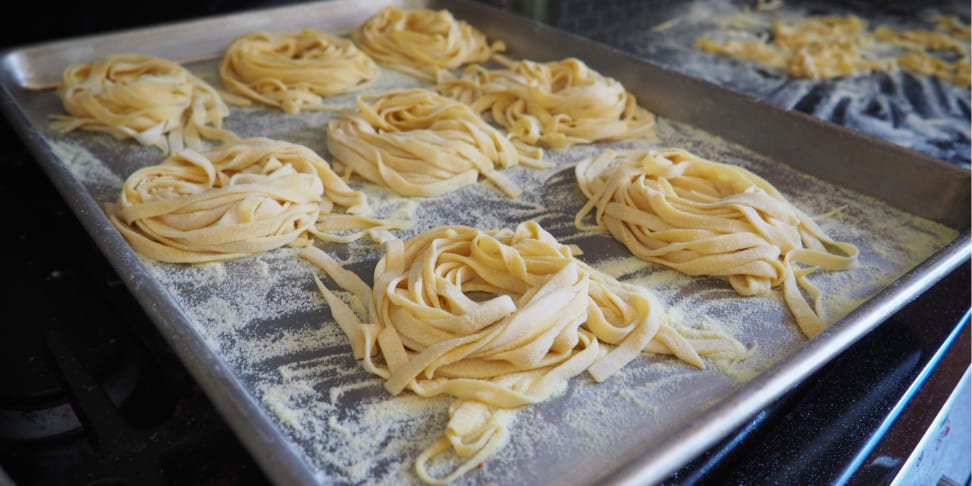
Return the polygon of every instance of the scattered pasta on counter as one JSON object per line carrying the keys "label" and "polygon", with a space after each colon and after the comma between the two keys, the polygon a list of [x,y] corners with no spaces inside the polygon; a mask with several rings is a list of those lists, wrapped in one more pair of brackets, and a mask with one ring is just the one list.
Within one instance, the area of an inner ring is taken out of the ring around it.
{"label": "scattered pasta on counter", "polygon": [[286,113],[293,114],[305,110],[334,109],[324,104],[321,98],[360,90],[379,76],[379,70],[376,63],[347,39],[309,29],[294,33],[254,32],[237,38],[228,48],[220,65],[220,74],[227,89],[248,99],[279,108]]}
{"label": "scattered pasta on counter", "polygon": [[459,77],[443,75],[435,89],[441,93],[470,105],[475,113],[488,113],[493,121],[507,129],[514,141],[531,146],[539,145],[551,148],[560,148],[600,141],[609,141],[648,136],[654,134],[654,115],[639,106],[635,97],[617,80],[601,75],[577,58],[568,58],[558,61],[541,63],[525,60],[514,62],[506,69],[489,69],[480,65],[468,66]]}
{"label": "scattered pasta on counter", "polygon": [[214,88],[175,62],[143,54],[123,53],[113,55],[91,62],[72,65],[65,70],[57,93],[69,115],[51,114],[53,129],[65,133],[77,129],[107,133],[118,139],[133,139],[143,145],[156,147],[166,153],[175,153],[185,148],[202,149],[204,139],[225,142],[235,141],[238,137],[222,127],[222,120],[229,116],[229,109]]}
{"label": "scattered pasta on counter", "polygon": [[[806,277],[817,268],[834,271],[851,269],[857,265],[858,248],[850,243],[832,241],[811,218],[788,201],[767,181],[741,167],[706,160],[681,149],[621,152],[606,151],[597,157],[580,162],[575,169],[578,185],[589,200],[575,216],[575,226],[582,230],[606,230],[639,258],[666,266],[691,276],[713,276],[727,279],[738,294],[747,296],[763,294],[782,284],[785,301],[804,334],[809,337],[816,336],[829,325],[821,310],[822,294]],[[583,222],[593,211],[596,223],[592,225]],[[806,292],[813,300],[812,307],[801,292]]]}
{"label": "scattered pasta on counter", "polygon": [[456,69],[466,64],[488,62],[505,49],[504,43],[498,41],[490,43],[484,34],[463,21],[455,19],[449,10],[414,9],[404,10],[390,5],[368,19],[352,32],[352,38],[359,47],[380,64],[426,80],[434,80],[442,70]]}
{"label": "scattered pasta on counter", "polygon": [[477,182],[481,174],[510,197],[515,197],[522,191],[513,181],[503,176],[499,170],[520,164],[535,168],[549,167],[539,160],[543,153],[535,150],[531,153],[519,149],[502,134],[464,104],[426,89],[416,88],[358,97],[356,110],[345,112],[329,122],[327,130],[328,148],[335,161],[367,180],[405,196],[427,197],[443,194]]}
{"label": "scattered pasta on counter", "polygon": [[[435,227],[405,241],[394,239],[385,242],[385,254],[376,265],[373,288],[314,245],[303,248],[299,254],[326,272],[334,282],[352,295],[368,315],[358,315],[315,276],[319,289],[351,345],[354,355],[366,370],[385,379],[385,388],[395,396],[407,389],[423,397],[449,395],[457,398],[450,407],[445,436],[429,447],[416,459],[416,471],[423,481],[437,484],[450,483],[505,446],[509,435],[502,415],[548,399],[569,379],[586,371],[598,382],[605,380],[643,352],[671,354],[694,367],[705,367],[700,355],[740,356],[747,351],[741,343],[719,332],[694,330],[691,337],[683,336],[666,318],[664,308],[646,288],[627,285],[597,271],[576,258],[574,248],[562,244],[532,220],[514,228],[486,231],[464,226]],[[462,463],[443,478],[434,478],[429,468],[434,459],[452,450]],[[601,342],[613,345],[609,351],[600,349]]]}
{"label": "scattered pasta on counter", "polygon": [[[170,263],[199,263],[233,259],[256,254],[287,245],[307,245],[311,236],[328,241],[352,241],[371,231],[384,238],[381,232],[402,227],[405,222],[376,220],[366,216],[370,210],[364,194],[353,190],[333,171],[325,160],[304,146],[265,138],[252,138],[230,143],[202,153],[188,149],[170,156],[161,163],[137,170],[128,177],[116,202],[104,205],[109,219],[136,251],[147,258]],[[334,206],[345,207],[346,214],[332,213]],[[358,231],[349,235],[348,230]]]}
{"label": "scattered pasta on counter", "polygon": [[[937,77],[949,83],[965,87],[970,86],[970,63],[969,26],[954,16],[937,16],[930,19],[931,29],[900,29],[882,25],[871,30],[866,20],[854,15],[840,16],[816,16],[774,19],[769,32],[752,32],[749,28],[731,32],[720,40],[704,37],[696,38],[695,47],[701,50],[763,64],[797,78],[827,79],[902,69],[913,73]],[[894,50],[900,51],[895,56],[888,53]],[[749,23],[759,26],[760,22]]]}

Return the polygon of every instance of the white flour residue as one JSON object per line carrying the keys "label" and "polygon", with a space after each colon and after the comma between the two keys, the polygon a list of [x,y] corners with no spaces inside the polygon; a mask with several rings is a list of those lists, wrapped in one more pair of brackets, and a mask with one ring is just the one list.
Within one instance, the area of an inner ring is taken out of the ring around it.
{"label": "white flour residue", "polygon": [[123,182],[122,178],[116,174],[102,161],[83,146],[65,141],[55,141],[51,146],[55,154],[61,162],[65,164],[68,169],[75,178],[86,186],[99,193],[116,193],[121,189]]}

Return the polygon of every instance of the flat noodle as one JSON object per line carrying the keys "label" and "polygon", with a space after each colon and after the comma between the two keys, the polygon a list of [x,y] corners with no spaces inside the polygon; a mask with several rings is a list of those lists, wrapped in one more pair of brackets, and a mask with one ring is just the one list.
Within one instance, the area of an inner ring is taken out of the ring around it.
{"label": "flat noodle", "polygon": [[541,154],[522,154],[514,144],[465,105],[425,89],[409,89],[388,92],[378,95],[358,97],[356,110],[344,113],[329,122],[327,133],[328,147],[335,160],[366,179],[405,196],[427,197],[447,193],[477,182],[480,173],[512,198],[522,192],[516,184],[502,175],[498,170],[522,163],[532,167],[548,167],[536,159]]}
{"label": "flat noodle", "polygon": [[236,135],[222,128],[222,120],[229,115],[229,110],[214,88],[177,63],[147,55],[123,53],[109,56],[90,63],[75,64],[65,70],[57,93],[70,116],[53,114],[51,127],[63,133],[78,129],[107,133],[120,140],[132,138],[143,145],[154,146],[166,153],[175,153],[186,147],[198,150],[203,148],[203,139],[229,142],[237,140]]}
{"label": "flat noodle", "polygon": [[447,9],[435,10],[425,9],[403,10],[390,5],[367,20],[352,32],[352,38],[357,45],[380,64],[426,80],[434,80],[442,69],[455,69],[470,63],[488,62],[497,53],[506,50],[502,42],[489,43],[485,35],[463,21],[457,21]]}
{"label": "flat noodle", "polygon": [[[424,451],[415,462],[418,475],[425,482],[439,484],[451,482],[505,446],[509,435],[501,415],[548,399],[569,379],[587,370],[596,381],[603,381],[647,349],[674,355],[693,366],[704,367],[700,353],[739,356],[746,350],[740,343],[724,335],[709,332],[704,339],[686,338],[662,320],[663,308],[647,289],[626,285],[587,266],[535,222],[529,221],[514,229],[484,231],[464,226],[435,227],[406,241],[394,240],[386,243],[386,253],[376,266],[373,289],[349,272],[341,272],[339,264],[313,245],[301,250],[300,255],[319,266],[358,299],[369,315],[358,317],[318,280],[320,289],[366,370],[386,379],[384,388],[396,395],[407,389],[423,397],[450,395],[455,397],[444,437]],[[433,478],[428,471],[429,462],[451,449],[463,463],[444,478]],[[599,349],[602,341],[616,346],[606,354]]]}
{"label": "flat noodle", "polygon": [[[853,15],[842,16],[816,16],[800,19],[778,19],[773,22],[772,39],[763,38],[751,40],[731,39],[721,41],[705,38],[696,38],[695,47],[710,52],[756,62],[778,69],[794,77],[820,79],[835,78],[880,71],[885,72],[900,68],[918,74],[934,76],[953,84],[966,87],[970,85],[969,53],[969,28],[954,16],[935,17],[932,30],[924,29],[905,30],[884,26],[869,30],[867,21]],[[904,51],[896,57],[886,57],[890,47]]]}
{"label": "flat noodle", "polygon": [[[705,160],[681,149],[623,152],[608,151],[595,158],[580,162],[575,168],[577,183],[589,200],[575,217],[576,228],[583,230],[607,230],[639,258],[673,268],[688,275],[725,277],[740,295],[761,295],[782,284],[785,300],[804,334],[809,337],[816,336],[829,325],[821,312],[821,292],[805,278],[812,268],[800,268],[800,263],[833,271],[856,267],[858,250],[853,244],[833,241],[804,213],[790,203],[767,181],[740,167]],[[584,219],[593,211],[596,225],[584,225]],[[815,300],[812,308],[799,289],[808,293]]]}
{"label": "flat noodle", "polygon": [[293,114],[305,110],[332,109],[323,104],[322,97],[357,91],[367,85],[380,74],[376,63],[349,40],[310,29],[294,33],[253,32],[240,37],[229,46],[220,65],[220,74],[228,90],[264,104],[277,107],[287,113]]}
{"label": "flat noodle", "polygon": [[[140,169],[129,176],[116,204],[106,204],[105,208],[110,220],[137,252],[148,258],[170,263],[193,263],[219,261],[244,257],[287,245],[306,245],[308,234],[325,239],[344,240],[348,237],[327,233],[336,226],[342,229],[380,230],[399,227],[404,223],[375,220],[365,217],[369,210],[365,195],[349,188],[315,152],[301,145],[264,138],[252,138],[230,143],[204,153],[186,150],[165,159],[161,164]],[[334,204],[348,209],[346,214],[330,214]]]}
{"label": "flat noodle", "polygon": [[468,66],[459,78],[447,75],[441,76],[436,91],[470,105],[476,113],[488,112],[496,123],[506,128],[514,140],[527,145],[561,148],[598,141],[621,140],[651,135],[654,130],[654,116],[639,106],[635,97],[616,80],[602,75],[577,58],[567,58],[560,61],[541,63],[525,60],[515,62],[507,69],[491,70],[479,65]]}

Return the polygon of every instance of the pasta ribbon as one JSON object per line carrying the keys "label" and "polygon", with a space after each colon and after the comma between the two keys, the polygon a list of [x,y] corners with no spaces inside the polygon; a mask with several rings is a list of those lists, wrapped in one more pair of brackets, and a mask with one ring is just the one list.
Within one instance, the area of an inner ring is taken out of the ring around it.
{"label": "pasta ribbon", "polygon": [[390,5],[368,19],[352,32],[352,38],[359,47],[380,64],[426,80],[434,80],[442,69],[455,69],[469,63],[487,62],[497,53],[505,50],[504,42],[489,43],[485,35],[464,21],[458,20],[447,10],[416,9],[404,10]]}
{"label": "pasta ribbon", "polygon": [[370,96],[359,97],[356,110],[344,113],[329,122],[327,133],[328,147],[335,160],[369,181],[386,187],[401,195],[424,197],[444,194],[477,182],[480,173],[511,197],[516,197],[522,190],[497,170],[522,163],[533,168],[548,167],[536,159],[540,154],[521,153],[515,145],[465,105],[425,89],[406,89]]}
{"label": "pasta ribbon", "polygon": [[601,75],[577,58],[567,58],[560,61],[542,63],[526,60],[517,61],[508,68],[491,70],[480,65],[468,66],[459,77],[443,76],[436,87],[438,92],[470,105],[476,113],[489,113],[493,121],[506,128],[513,140],[532,146],[540,145],[552,148],[561,148],[598,141],[620,140],[652,135],[654,128],[654,115],[638,106],[636,98],[615,79]]}
{"label": "pasta ribbon", "polygon": [[[595,270],[574,257],[571,247],[561,244],[532,220],[515,228],[484,231],[464,226],[435,227],[406,241],[392,240],[385,243],[385,254],[376,265],[372,288],[321,250],[309,245],[299,253],[329,274],[336,283],[352,293],[369,315],[358,316],[317,278],[319,288],[365,369],[385,379],[385,388],[394,395],[409,390],[423,397],[450,395],[455,397],[444,437],[418,456],[415,469],[423,481],[440,484],[452,481],[503,447],[509,440],[503,414],[549,399],[569,379],[586,371],[598,382],[606,379],[644,351],[672,354],[693,366],[704,367],[700,353],[741,354],[743,345],[728,337],[713,333],[706,339],[686,338],[664,321],[662,306],[646,289],[627,285]],[[445,478],[433,478],[427,468],[433,458],[451,449],[463,463]],[[607,354],[600,349],[601,341],[614,346]]]}
{"label": "pasta ribbon", "polygon": [[229,116],[229,109],[214,88],[177,63],[147,55],[123,53],[113,55],[88,63],[75,64],[65,70],[57,93],[69,115],[52,114],[52,128],[63,133],[78,129],[107,133],[120,140],[132,138],[142,145],[154,146],[166,153],[175,153],[187,147],[198,150],[203,148],[203,139],[229,142],[237,140],[236,135],[222,128],[222,120]]}
{"label": "pasta ribbon", "polygon": [[380,75],[376,63],[347,39],[309,29],[294,33],[253,32],[237,38],[227,49],[220,66],[220,73],[225,85],[230,91],[267,105],[274,106],[291,115],[304,109],[331,109],[322,103],[322,97],[351,92],[362,88]]}
{"label": "pasta ribbon", "polygon": [[[264,138],[254,138],[223,145],[202,154],[188,149],[168,157],[160,164],[139,169],[128,177],[116,204],[107,203],[105,209],[111,221],[136,251],[146,257],[163,262],[180,263],[210,262],[244,257],[290,244],[305,245],[308,235],[335,241],[347,241],[362,236],[337,234],[338,230],[356,229],[371,231],[382,231],[403,226],[404,222],[374,220],[363,216],[370,211],[364,194],[350,189],[315,152],[301,145]],[[335,205],[345,207],[348,214],[331,214]]]}
{"label": "pasta ribbon", "polygon": [[[748,296],[765,293],[782,284],[785,301],[804,334],[809,337],[817,336],[828,325],[821,312],[822,293],[805,277],[817,267],[833,271],[851,269],[857,265],[858,248],[850,243],[832,241],[810,217],[790,203],[767,181],[741,167],[710,161],[680,149],[622,152],[607,151],[595,158],[580,162],[575,169],[578,185],[589,200],[575,216],[575,227],[584,230],[607,230],[636,256],[650,262],[659,263],[691,276],[714,276],[728,279],[737,293]],[[583,222],[593,210],[597,224],[589,225]],[[812,308],[799,289],[808,293],[814,299]]]}

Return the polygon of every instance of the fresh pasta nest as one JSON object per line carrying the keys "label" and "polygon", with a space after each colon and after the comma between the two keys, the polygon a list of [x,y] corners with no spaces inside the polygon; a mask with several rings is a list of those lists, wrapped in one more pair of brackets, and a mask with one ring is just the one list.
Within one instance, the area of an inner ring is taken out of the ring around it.
{"label": "fresh pasta nest", "polygon": [[309,29],[294,33],[253,32],[240,37],[229,46],[220,65],[220,73],[227,90],[267,105],[274,106],[292,115],[306,109],[328,109],[321,98],[359,90],[378,77],[379,71],[375,62],[347,39]]}
{"label": "fresh pasta nest", "polygon": [[367,20],[352,32],[352,38],[357,45],[380,64],[423,79],[434,80],[442,69],[457,69],[465,64],[487,62],[497,53],[506,50],[502,42],[489,43],[485,35],[463,21],[456,20],[448,10],[435,10],[425,9],[403,10],[390,5]]}
{"label": "fresh pasta nest", "polygon": [[[809,216],[789,202],[767,181],[741,167],[709,161],[679,148],[621,153],[607,151],[576,166],[576,179],[589,202],[576,214],[575,225],[582,230],[607,230],[637,257],[673,268],[688,275],[725,277],[738,293],[746,296],[765,293],[782,284],[785,300],[804,334],[810,337],[817,335],[828,325],[821,311],[821,292],[805,278],[815,267],[833,271],[853,268],[857,263],[858,248],[852,244],[833,241]],[[583,222],[593,210],[597,224],[589,225]],[[801,290],[813,297],[813,308],[809,305]],[[801,269],[800,264],[812,265]]]}
{"label": "fresh pasta nest", "polygon": [[654,116],[638,105],[635,97],[617,80],[601,75],[577,58],[567,58],[560,61],[542,63],[524,60],[513,63],[508,69],[489,69],[480,65],[473,65],[466,68],[460,77],[442,76],[436,88],[438,92],[470,105],[476,113],[488,113],[493,121],[506,128],[513,140],[533,146],[538,145],[554,148],[560,148],[600,141],[620,140],[652,135],[654,128]]}
{"label": "fresh pasta nest", "polygon": [[[224,145],[204,153],[186,150],[169,157],[160,164],[139,169],[128,177],[116,203],[105,205],[111,221],[136,251],[146,257],[163,262],[190,263],[226,260],[255,254],[290,244],[306,244],[308,235],[341,241],[359,236],[328,235],[329,231],[382,227],[383,222],[366,218],[369,208],[364,195],[351,189],[331,169],[327,162],[310,149],[300,145],[263,138],[251,138]],[[345,207],[348,214],[331,214],[334,206]]]}
{"label": "fresh pasta nest", "polygon": [[388,188],[401,195],[423,197],[439,195],[476,183],[480,174],[495,184],[510,197],[520,194],[520,188],[498,170],[522,163],[534,167],[546,167],[540,161],[521,153],[515,145],[465,105],[425,89],[410,89],[389,92],[378,95],[359,97],[356,110],[343,113],[328,124],[327,137],[329,151],[337,162],[371,182]]}
{"label": "fresh pasta nest", "polygon": [[[449,482],[504,446],[508,433],[497,414],[546,400],[568,379],[587,370],[595,380],[602,382],[644,351],[672,354],[692,365],[704,367],[700,354],[743,352],[742,344],[716,332],[702,339],[685,337],[666,322],[661,304],[644,288],[625,285],[575,259],[572,248],[561,244],[532,220],[511,229],[485,231],[463,226],[436,227],[405,241],[392,239],[385,244],[386,252],[375,268],[373,289],[313,245],[301,250],[301,255],[325,270],[337,284],[352,293],[368,314],[361,317],[317,279],[320,290],[366,370],[385,379],[385,388],[394,395],[408,389],[422,396],[450,395],[458,399],[450,408],[450,418],[445,437],[421,454],[416,465],[420,477],[427,482]],[[443,480],[432,478],[426,468],[428,461],[451,448],[464,464]],[[600,352],[599,342],[616,345],[609,353]]]}
{"label": "fresh pasta nest", "polygon": [[238,139],[234,134],[221,128],[223,119],[229,116],[229,110],[215,89],[177,63],[147,55],[123,53],[109,56],[92,62],[73,65],[65,70],[57,93],[69,115],[50,115],[54,120],[50,126],[63,133],[78,129],[107,133],[118,139],[134,139],[142,145],[154,146],[167,153],[177,152],[186,147],[197,149],[203,148],[203,139],[227,142]]}

